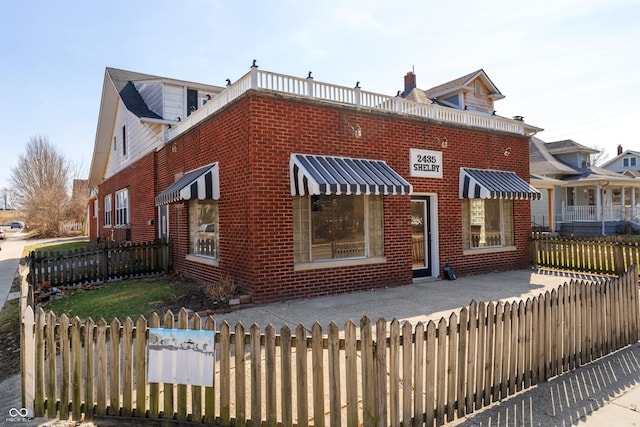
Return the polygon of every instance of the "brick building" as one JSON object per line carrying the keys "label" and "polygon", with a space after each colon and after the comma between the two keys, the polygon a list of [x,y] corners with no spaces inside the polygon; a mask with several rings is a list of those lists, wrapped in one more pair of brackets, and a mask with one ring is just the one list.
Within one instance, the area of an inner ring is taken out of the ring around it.
{"label": "brick building", "polygon": [[408,284],[422,277],[440,277],[446,264],[460,276],[529,266],[530,200],[540,196],[529,184],[529,137],[538,130],[520,119],[495,116],[492,102],[503,97],[482,70],[427,91],[417,90],[414,73],[405,75],[405,91],[394,97],[317,82],[310,76],[305,79],[264,72],[254,65],[248,74],[224,89],[107,68],[96,143],[89,182],[98,195],[90,206],[92,218],[91,238],[144,241],[160,237],[170,239],[173,271],[208,282],[231,276],[257,303]]}

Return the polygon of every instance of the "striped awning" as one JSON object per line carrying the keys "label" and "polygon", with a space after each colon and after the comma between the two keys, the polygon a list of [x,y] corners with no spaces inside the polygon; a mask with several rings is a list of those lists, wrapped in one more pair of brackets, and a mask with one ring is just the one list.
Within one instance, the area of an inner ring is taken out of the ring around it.
{"label": "striped awning", "polygon": [[209,199],[217,200],[220,198],[219,177],[219,170],[218,163],[214,163],[186,173],[179,179],[158,195],[155,199],[156,206],[165,205],[172,203],[194,199],[204,200]]}
{"label": "striped awning", "polygon": [[383,161],[299,154],[292,154],[290,160],[291,195],[368,195],[372,194],[393,195],[408,195],[412,193],[412,186],[401,176]]}
{"label": "striped awning", "polygon": [[540,192],[521,178],[515,172],[505,171],[467,168],[460,168],[459,195],[460,198],[504,199],[519,199],[538,200],[541,196]]}

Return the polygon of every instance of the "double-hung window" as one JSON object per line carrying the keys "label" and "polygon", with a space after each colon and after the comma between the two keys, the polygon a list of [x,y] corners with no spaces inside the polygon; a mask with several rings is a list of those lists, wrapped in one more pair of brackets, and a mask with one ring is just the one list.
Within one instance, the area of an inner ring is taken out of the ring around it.
{"label": "double-hung window", "polygon": [[116,225],[121,227],[129,225],[129,194],[128,189],[123,189],[116,192],[115,211]]}
{"label": "double-hung window", "polygon": [[472,198],[468,199],[463,199],[463,249],[474,249],[490,247],[514,246],[513,220],[513,204],[512,200],[499,199],[487,199]]}
{"label": "double-hung window", "polygon": [[112,196],[111,194],[104,196],[104,226],[108,227],[112,226]]}
{"label": "double-hung window", "polygon": [[294,257],[296,263],[382,256],[384,252],[383,223],[383,200],[381,195],[307,195],[294,197]]}

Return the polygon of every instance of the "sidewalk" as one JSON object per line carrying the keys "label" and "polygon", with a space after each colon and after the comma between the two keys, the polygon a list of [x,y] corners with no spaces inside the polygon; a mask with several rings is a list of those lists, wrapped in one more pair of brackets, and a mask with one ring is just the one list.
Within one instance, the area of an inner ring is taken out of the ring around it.
{"label": "sidewalk", "polygon": [[[366,314],[373,322],[382,317],[389,321],[394,318],[416,322],[438,319],[468,304],[473,299],[481,301],[511,300],[531,297],[574,279],[590,279],[585,275],[572,275],[556,273],[535,273],[530,270],[515,271],[460,278],[454,281],[425,281],[408,286],[257,306],[222,315],[215,315],[216,324],[226,321],[233,326],[240,321],[247,327],[255,323],[263,327],[270,323],[277,329],[286,324],[294,328],[300,323],[309,328],[317,321],[325,328],[333,320],[341,329],[349,318],[357,323]],[[523,425],[528,426],[603,425],[640,426],[640,345],[636,344],[618,352],[532,388],[449,424],[460,426],[500,426]],[[7,414],[10,408],[18,408],[20,391],[19,379],[12,378],[0,385],[0,410]],[[42,419],[37,419],[17,425],[38,425],[57,426],[74,425],[76,423]],[[97,421],[95,425],[118,425],[117,420]],[[5,418],[0,415],[0,425]]]}

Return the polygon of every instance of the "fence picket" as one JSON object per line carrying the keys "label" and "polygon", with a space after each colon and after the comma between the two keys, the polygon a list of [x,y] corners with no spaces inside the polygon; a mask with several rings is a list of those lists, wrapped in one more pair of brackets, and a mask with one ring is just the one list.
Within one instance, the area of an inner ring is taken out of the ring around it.
{"label": "fence picket", "polygon": [[[245,427],[247,414],[246,407],[246,370],[245,327],[240,321],[235,328],[234,346],[235,354],[235,373],[236,395],[236,427]],[[213,402],[215,394],[213,386],[210,390],[211,395],[207,397],[207,403],[211,405],[210,412],[207,410],[207,419],[215,420]],[[215,322],[212,321],[210,330],[215,330]],[[216,358],[214,353],[214,362]],[[220,358],[224,357],[220,354]]]}
{"label": "fence picket", "polygon": [[123,397],[122,412],[124,416],[130,417],[132,414],[133,404],[132,399],[133,401],[133,322],[128,316],[125,320],[123,327],[122,346],[122,381]]}
{"label": "fence picket", "polygon": [[356,326],[354,322],[350,320],[346,322],[344,329],[345,339],[345,377],[346,393],[347,415],[347,426],[357,426],[359,422],[358,415],[358,395],[357,354],[357,345]]}
{"label": "fence picket", "polygon": [[387,380],[388,376],[387,363],[387,324],[385,320],[381,318],[376,323],[376,334],[375,355],[375,370],[376,394],[375,398],[377,409],[377,416],[378,426],[385,426],[388,422],[388,416],[389,410],[387,398],[388,394],[388,385]]}
{"label": "fence picket", "polygon": [[436,392],[436,425],[438,426],[443,425],[445,421],[446,399],[446,376],[447,368],[446,364],[447,336],[447,323],[445,319],[441,317],[437,330],[437,358],[436,365],[437,369],[436,374],[436,384],[435,388]]}
{"label": "fence picket", "polygon": [[[173,384],[165,383],[163,387],[163,409],[160,415],[161,418],[167,418],[172,419],[174,416],[174,388]],[[174,320],[174,316],[171,311],[167,311],[164,316],[163,323],[163,329],[174,329],[175,325]]]}
{"label": "fence picket", "polygon": [[82,417],[82,358],[83,360],[82,353],[83,348],[81,338],[81,329],[82,327],[80,319],[75,315],[71,323],[71,335],[70,339],[71,343],[71,390],[72,416],[72,420],[79,421]]}
{"label": "fence picket", "polygon": [[[211,357],[213,360],[213,372],[211,380],[212,387],[204,387],[204,416],[203,421],[208,424],[213,424],[216,415],[215,414],[216,377],[216,349],[215,340],[214,340]],[[208,316],[204,323],[204,328],[208,331],[216,331],[216,321],[210,316]],[[235,351],[237,358],[238,348],[236,345]],[[240,352],[240,353],[244,359],[244,351]],[[237,405],[236,407],[236,413],[238,410]],[[244,332],[242,336],[244,340]]]}
{"label": "fence picket", "polygon": [[296,386],[297,408],[297,414],[298,424],[302,427],[307,427],[309,418],[308,413],[308,388],[307,365],[307,343],[306,330],[303,325],[298,325],[296,329],[296,334],[295,338],[296,346],[296,369],[297,379]]}
{"label": "fence picket", "polygon": [[330,322],[328,329],[328,361],[329,383],[329,412],[330,426],[337,427],[341,426],[341,409],[340,386],[340,349],[339,328],[335,322]]}
{"label": "fence picket", "polygon": [[84,324],[84,335],[85,375],[83,376],[84,380],[84,406],[85,420],[92,420],[95,409],[93,403],[95,399],[94,377],[95,373],[95,326],[94,321],[90,318],[86,318]]}
{"label": "fence picket", "polygon": [[230,325],[225,321],[220,324],[219,338],[220,346],[220,360],[219,364],[220,368],[220,388],[219,392],[220,406],[220,423],[224,426],[230,426],[230,402],[231,382],[230,378],[231,374],[231,365],[230,360],[231,356],[230,345]]}
{"label": "fence picket", "polygon": [[[468,342],[468,322],[469,312],[466,306],[460,312],[457,337],[457,343],[455,343],[454,352],[457,352],[457,363],[454,382],[450,385],[455,391],[454,404],[458,417],[464,417],[466,406],[465,404],[466,400],[465,396],[466,390],[466,377]],[[454,364],[451,368],[455,366]]]}
{"label": "fence picket", "polygon": [[115,415],[120,413],[120,382],[121,356],[120,352],[121,340],[121,322],[115,317],[110,324],[109,333],[110,340],[109,365],[109,369],[110,373],[109,378],[109,406],[107,406],[107,413],[110,415]]}
{"label": "fence picket", "polygon": [[[192,400],[191,409],[191,417],[192,421],[197,422],[201,422],[203,418],[202,409],[202,391],[203,387],[198,385],[191,385],[191,402]],[[198,313],[194,313],[191,319],[190,326],[191,330],[202,330],[202,320]],[[146,328],[141,329],[136,329],[143,332]],[[144,360],[144,356],[139,359]],[[141,350],[144,351],[144,346]],[[144,370],[146,373],[146,366]]]}
{"label": "fence picket", "polygon": [[324,379],[323,356],[323,337],[321,324],[315,322],[311,330],[312,375],[313,416],[314,426],[322,427],[325,425],[324,394]]}
{"label": "fence picket", "polygon": [[[106,320],[102,318],[98,321],[97,334],[97,373],[96,377],[97,381],[97,388],[96,392],[97,396],[96,407],[96,414],[101,415],[105,415],[107,411],[107,390],[108,386],[107,367],[107,338],[108,328]],[[52,404],[56,404],[54,400]]]}
{"label": "fence picket", "polygon": [[262,382],[261,367],[261,362],[262,358],[261,351],[260,329],[258,325],[254,323],[250,329],[250,348],[251,392],[251,424],[255,427],[260,427],[261,423],[261,413],[262,401],[261,386]]}
{"label": "fence picket", "polygon": [[[47,315],[47,319],[46,323],[47,327],[47,331],[40,331],[46,333],[46,344],[44,348],[46,348],[46,359],[47,367],[46,380],[47,388],[46,392],[47,410],[47,417],[52,418],[57,417],[58,413],[56,406],[58,389],[58,380],[57,357],[54,349],[57,348],[56,337],[56,327],[57,319],[54,312],[50,311]],[[42,317],[44,320],[44,310],[42,313]]]}
{"label": "fence picket", "polygon": [[60,403],[59,416],[61,420],[69,420],[69,407],[70,385],[71,363],[69,331],[70,326],[69,317],[65,314],[61,314],[58,332],[58,340],[60,347],[60,393],[59,401]]}
{"label": "fence picket", "polygon": [[372,326],[370,319],[364,315],[360,322],[362,372],[363,414],[363,425],[368,426],[377,426],[377,408],[375,398],[376,378],[374,364],[374,354]]}
{"label": "fence picket", "polygon": [[282,423],[283,427],[291,427],[293,424],[292,410],[293,406],[292,391],[292,375],[291,368],[292,364],[291,349],[292,344],[291,337],[291,331],[287,324],[280,329],[280,352],[281,362],[280,366],[281,372],[280,384]]}
{"label": "fence picket", "polygon": [[[403,386],[405,392],[403,398],[403,426],[422,424],[423,408],[423,400],[419,398],[424,392],[424,353],[425,339],[424,324],[419,321],[415,327],[415,333],[412,329],[411,323],[407,321],[403,323],[403,353],[410,353],[405,359],[405,367],[403,369],[403,379],[408,380],[413,379],[413,387]],[[414,346],[407,346],[405,340],[408,340],[412,333],[414,337]],[[411,358],[411,347],[413,347],[413,358]],[[418,397],[414,401],[412,394]],[[411,412],[412,404],[413,402],[413,412]],[[410,366],[406,366],[407,362]]]}
{"label": "fence picket", "polygon": [[265,329],[264,335],[265,345],[264,343],[265,363],[265,392],[266,414],[266,427],[275,427],[277,422],[276,418],[277,414],[277,398],[276,394],[277,384],[276,372],[275,335],[275,329],[270,323]]}
{"label": "fence picket", "polygon": [[[41,307],[36,309],[35,314],[35,331],[26,328],[25,334],[33,333],[35,342],[34,349],[34,366],[35,372],[32,376],[34,379],[34,416],[41,417],[45,415],[45,408],[48,417],[52,418],[56,417],[55,400],[55,361],[53,366],[54,377],[51,378],[49,362],[49,354],[54,347],[48,345],[54,342],[47,337],[55,335],[51,332],[55,327],[55,320],[53,324],[49,323],[49,316],[46,316],[44,311]],[[47,399],[50,395],[50,389],[53,389],[53,401],[51,404]],[[29,372],[24,372],[24,378],[30,377]],[[53,387],[47,382],[53,378]],[[28,306],[28,311],[32,308]],[[52,312],[50,316],[55,316]],[[56,361],[54,356],[52,359]],[[45,367],[45,359],[47,364]]]}
{"label": "fence picket", "polygon": [[[160,401],[159,392],[160,386],[158,382],[154,382],[149,384],[149,418],[159,418],[159,405]],[[157,313],[153,312],[151,315],[149,321],[149,328],[160,328],[160,319]],[[145,355],[146,353],[146,347],[145,349]],[[144,416],[142,413],[140,416]]]}
{"label": "fence picket", "polygon": [[437,377],[436,373],[437,361],[436,357],[437,341],[437,331],[435,323],[432,321],[428,321],[426,328],[425,370],[425,421],[427,426],[433,426],[433,423],[436,418],[436,406],[437,402],[436,395],[436,387]]}

